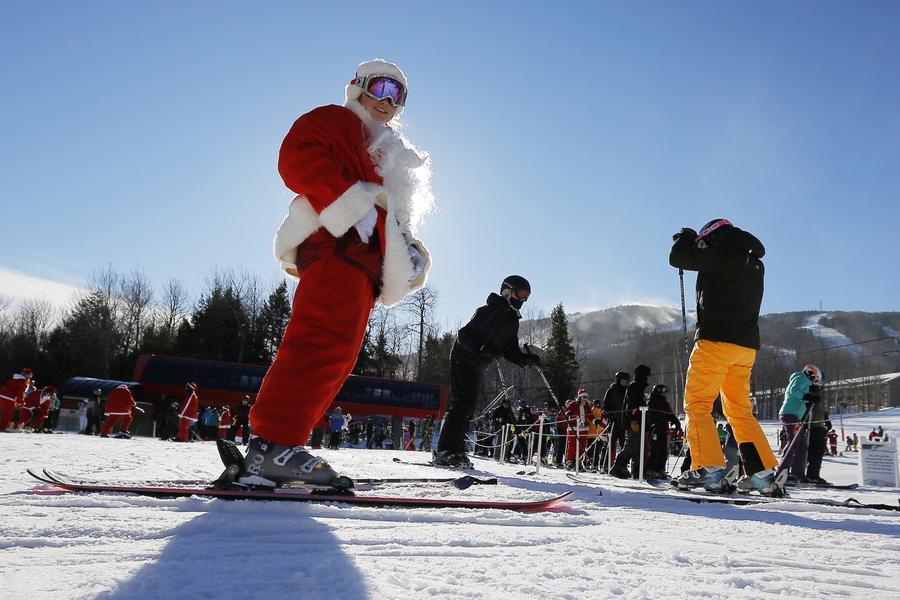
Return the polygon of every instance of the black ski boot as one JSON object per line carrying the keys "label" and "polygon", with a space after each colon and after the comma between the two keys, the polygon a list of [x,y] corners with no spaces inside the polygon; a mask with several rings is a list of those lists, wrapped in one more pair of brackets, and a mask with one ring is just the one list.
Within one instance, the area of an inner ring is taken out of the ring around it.
{"label": "black ski boot", "polygon": [[216,487],[223,488],[238,486],[255,488],[296,487],[336,491],[345,491],[353,488],[353,482],[350,478],[338,475],[323,459],[313,456],[302,446],[287,446],[268,441],[256,436],[250,440],[247,456],[242,456],[238,447],[232,442],[222,439],[216,440],[221,459],[227,468],[215,483]]}
{"label": "black ski boot", "polygon": [[440,450],[435,450],[433,453],[432,465],[453,468],[473,469],[473,465],[464,451]]}

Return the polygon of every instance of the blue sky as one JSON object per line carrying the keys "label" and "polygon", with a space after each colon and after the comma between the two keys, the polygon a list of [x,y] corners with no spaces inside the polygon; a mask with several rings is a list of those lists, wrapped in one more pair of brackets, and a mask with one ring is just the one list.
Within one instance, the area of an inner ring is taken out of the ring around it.
{"label": "blue sky", "polygon": [[175,274],[196,294],[213,268],[244,268],[274,282],[278,274],[270,243],[291,198],[276,172],[276,155],[283,136],[297,116],[321,104],[338,103],[357,63],[378,56],[400,63],[410,80],[406,133],[432,156],[437,205],[422,233],[435,258],[431,281],[441,294],[439,320],[446,329],[465,321],[504,276],[516,272],[532,280],[532,304],[547,311],[560,301],[571,311],[635,302],[678,304],[678,275],[666,262],[672,232],[722,216],[755,233],[768,247],[764,312],[814,309],[897,310],[900,306],[896,244],[900,210],[900,4],[893,2],[477,2],[429,3],[397,1],[385,4],[296,2],[6,3],[0,28],[0,203],[4,217],[0,246],[0,294],[17,295],[7,271],[77,286],[108,262],[121,272],[140,266],[157,286]]}

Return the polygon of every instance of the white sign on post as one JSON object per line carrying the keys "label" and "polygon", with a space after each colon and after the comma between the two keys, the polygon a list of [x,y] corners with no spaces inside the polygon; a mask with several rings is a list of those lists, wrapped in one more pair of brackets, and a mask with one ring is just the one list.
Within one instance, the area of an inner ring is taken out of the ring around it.
{"label": "white sign on post", "polygon": [[885,486],[896,487],[900,486],[900,468],[898,468],[898,452],[896,439],[892,438],[889,442],[860,441],[859,481],[860,485],[875,486]]}

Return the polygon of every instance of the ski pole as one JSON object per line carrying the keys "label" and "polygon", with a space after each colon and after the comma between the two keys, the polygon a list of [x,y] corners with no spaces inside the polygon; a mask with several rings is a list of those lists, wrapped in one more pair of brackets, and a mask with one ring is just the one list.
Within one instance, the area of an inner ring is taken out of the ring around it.
{"label": "ski pole", "polygon": [[541,369],[535,365],[532,365],[534,369],[538,372],[549,394],[559,410],[563,411],[564,409],[552,389],[545,375]]}
{"label": "ski pole", "polygon": [[640,448],[639,471],[639,480],[644,480],[645,438],[645,420],[648,407],[646,406],[640,406],[641,416]]}
{"label": "ski pole", "polygon": [[[683,380],[684,384],[682,387],[682,406],[683,404],[683,399],[686,386],[686,372],[689,359],[689,351],[687,335],[686,310],[684,279],[684,272],[683,268],[679,268],[680,291],[683,327],[683,344],[684,348],[683,367]],[[676,400],[676,414],[678,409],[677,404],[677,397]]]}
{"label": "ski pole", "polygon": [[538,476],[542,460],[542,446],[543,434],[544,416],[542,412],[539,417],[539,425],[537,447],[537,460],[535,464],[535,474]]}

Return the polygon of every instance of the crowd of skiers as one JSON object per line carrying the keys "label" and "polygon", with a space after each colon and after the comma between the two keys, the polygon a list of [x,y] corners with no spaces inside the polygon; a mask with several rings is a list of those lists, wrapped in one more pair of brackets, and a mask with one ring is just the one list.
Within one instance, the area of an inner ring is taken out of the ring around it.
{"label": "crowd of skiers", "polygon": [[56,388],[52,385],[41,387],[35,382],[31,368],[25,368],[11,377],[0,389],[0,431],[5,431],[9,428],[23,430],[27,429],[36,432],[51,433],[56,427],[59,419],[60,403]]}
{"label": "crowd of skiers", "polygon": [[539,451],[543,464],[569,470],[580,469],[607,472],[618,477],[637,477],[642,435],[644,439],[645,461],[645,478],[662,477],[670,451],[679,451],[683,437],[681,425],[667,400],[668,388],[663,384],[649,385],[650,367],[638,365],[633,382],[629,373],[620,370],[602,398],[591,398],[585,389],[579,389],[576,397],[557,410],[534,410],[521,400],[514,412],[507,397],[502,397],[498,405],[476,421],[475,454],[522,461]]}
{"label": "crowd of skiers", "polygon": [[430,415],[423,419],[414,419],[402,420],[397,424],[400,428],[395,443],[394,426],[391,419],[373,415],[355,421],[349,412],[344,412],[341,407],[336,407],[330,414],[326,413],[313,430],[310,439],[310,446],[314,448],[326,447],[332,449],[338,449],[343,445],[375,449],[431,450],[434,432],[434,419]]}

